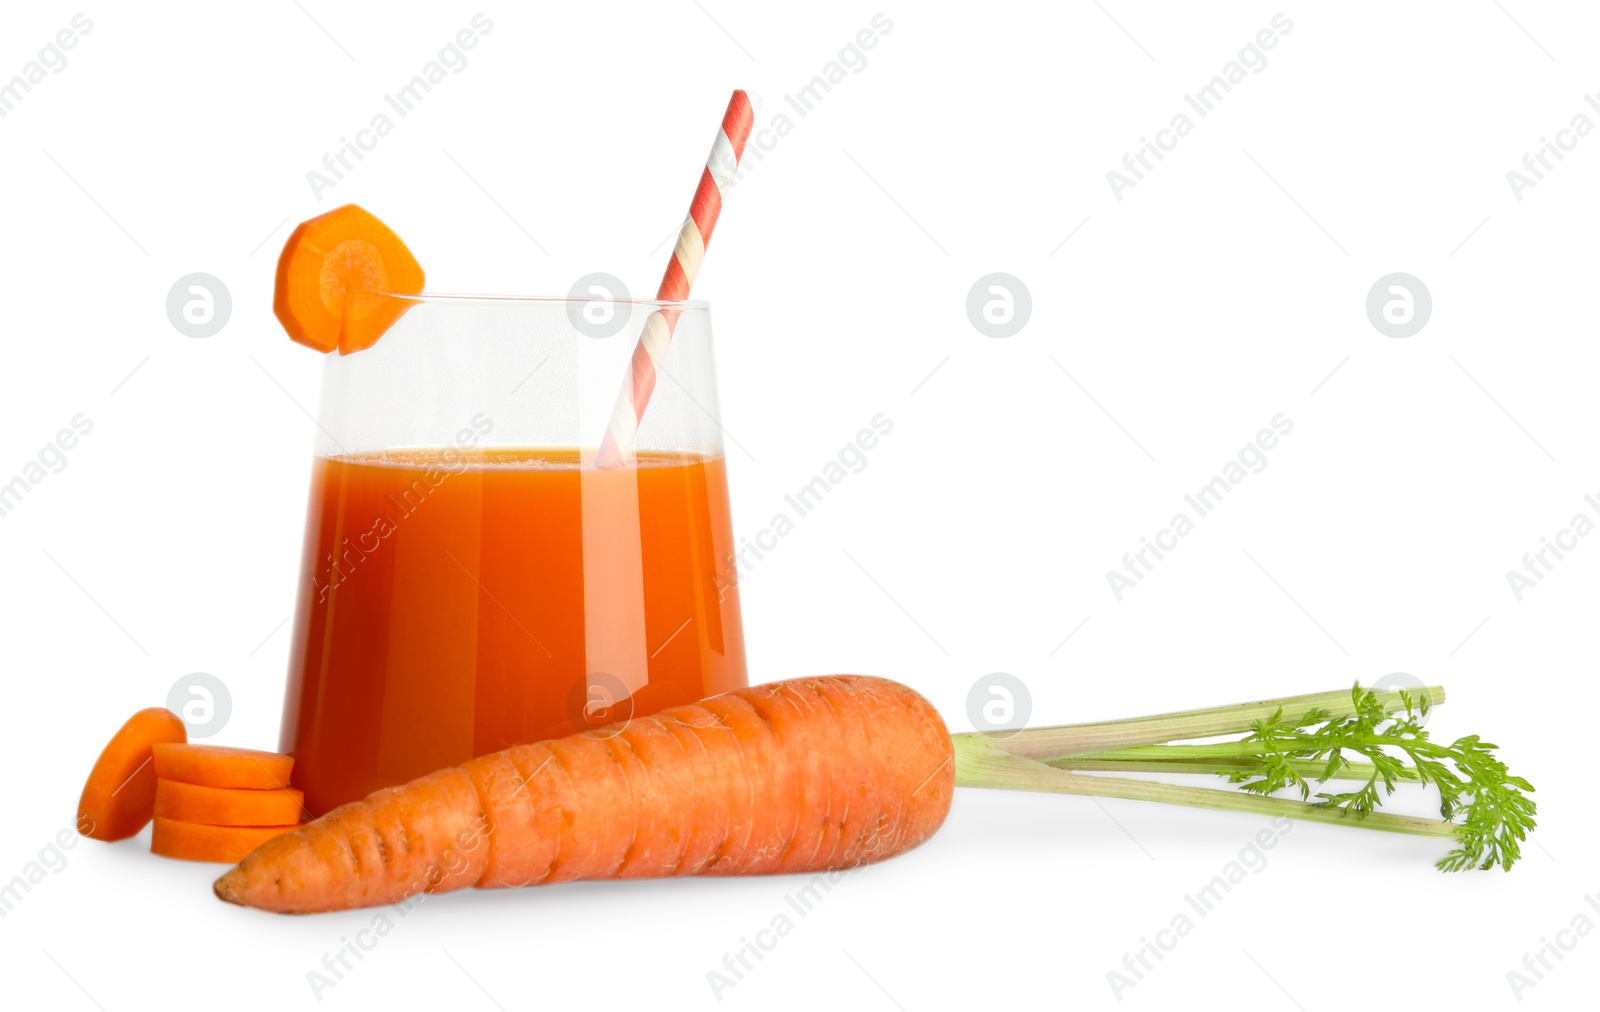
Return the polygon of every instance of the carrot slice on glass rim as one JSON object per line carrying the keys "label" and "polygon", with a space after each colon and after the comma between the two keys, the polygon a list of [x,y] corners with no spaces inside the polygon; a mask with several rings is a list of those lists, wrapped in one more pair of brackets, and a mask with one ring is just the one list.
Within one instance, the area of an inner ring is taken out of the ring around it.
{"label": "carrot slice on glass rim", "polygon": [[372,346],[415,302],[402,296],[421,293],[425,273],[400,238],[382,221],[357,205],[349,204],[301,223],[288,238],[278,262],[273,312],[293,340],[323,352],[336,350],[345,355]]}

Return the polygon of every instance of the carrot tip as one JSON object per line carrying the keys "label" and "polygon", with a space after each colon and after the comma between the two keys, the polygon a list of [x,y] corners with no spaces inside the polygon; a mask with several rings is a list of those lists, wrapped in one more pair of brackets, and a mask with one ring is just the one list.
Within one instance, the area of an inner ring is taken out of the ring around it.
{"label": "carrot tip", "polygon": [[220,900],[234,905],[245,906],[239,889],[243,884],[243,874],[235,868],[215,880],[213,887],[214,893]]}

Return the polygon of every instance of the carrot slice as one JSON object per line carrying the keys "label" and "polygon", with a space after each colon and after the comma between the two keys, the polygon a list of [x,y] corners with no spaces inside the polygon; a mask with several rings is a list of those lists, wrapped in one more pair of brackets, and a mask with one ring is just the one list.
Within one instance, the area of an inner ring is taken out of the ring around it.
{"label": "carrot slice", "polygon": [[400,238],[380,220],[355,204],[349,204],[301,223],[288,238],[277,265],[274,312],[293,340],[324,352],[338,349],[343,355],[369,347],[415,302],[394,296],[421,293],[425,279],[422,269]]}
{"label": "carrot slice", "polygon": [[267,790],[212,787],[162,779],[157,784],[154,812],[155,816],[181,821],[216,826],[273,826],[294,824],[302,820],[303,794],[299,789],[287,788]]}
{"label": "carrot slice", "polygon": [[138,711],[118,731],[100,754],[85,784],[78,806],[78,829],[84,836],[105,841],[120,840],[137,834],[152,818],[157,777],[152,763],[152,748],[159,743],[185,743],[186,733],[182,721],[168,709],[157,707]]}
{"label": "carrot slice", "polygon": [[151,852],[163,856],[186,860],[222,863],[236,863],[266,841],[282,833],[297,829],[303,824],[265,827],[209,826],[155,816]]}
{"label": "carrot slice", "polygon": [[210,787],[267,790],[287,787],[294,760],[292,756],[248,749],[196,744],[162,744],[154,747],[154,774],[161,779]]}

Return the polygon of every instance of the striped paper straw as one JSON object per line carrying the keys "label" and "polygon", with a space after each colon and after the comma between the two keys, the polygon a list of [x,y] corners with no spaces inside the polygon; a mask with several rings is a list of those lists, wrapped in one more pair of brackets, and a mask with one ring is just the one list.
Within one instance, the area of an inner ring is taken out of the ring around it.
{"label": "striped paper straw", "polygon": [[[686,300],[720,213],[724,193],[732,186],[753,121],[753,112],[745,91],[734,91],[670,261],[655,298],[671,302]],[[658,369],[666,353],[680,311],[659,308],[649,315],[630,361],[629,372],[616,402],[595,464],[604,467],[627,463],[633,459],[635,434],[655,386]]]}

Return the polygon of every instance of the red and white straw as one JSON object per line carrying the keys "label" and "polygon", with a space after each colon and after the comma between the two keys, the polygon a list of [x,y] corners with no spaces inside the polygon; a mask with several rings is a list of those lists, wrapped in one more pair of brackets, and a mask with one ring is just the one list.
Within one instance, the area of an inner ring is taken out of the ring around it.
{"label": "red and white straw", "polygon": [[[754,117],[746,92],[737,89],[732,96],[656,298],[668,302],[686,300],[720,213],[724,193],[732,187]],[[628,375],[614,407],[596,462],[597,466],[614,466],[632,461],[637,428],[654,389],[660,364],[664,358],[680,312],[675,309],[657,309],[650,314],[631,358]]]}

